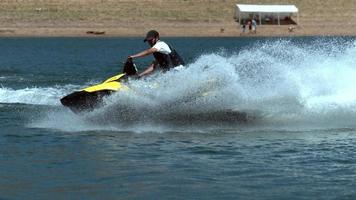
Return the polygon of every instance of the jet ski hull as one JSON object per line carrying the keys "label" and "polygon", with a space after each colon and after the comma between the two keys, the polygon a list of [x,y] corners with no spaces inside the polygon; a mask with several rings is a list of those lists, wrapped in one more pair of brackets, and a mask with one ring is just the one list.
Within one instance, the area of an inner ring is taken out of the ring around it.
{"label": "jet ski hull", "polygon": [[82,90],[84,91],[80,91],[74,92],[60,99],[61,103],[65,106],[71,109],[73,112],[78,113],[84,111],[90,111],[100,106],[102,103],[104,97],[109,95],[114,91],[108,90],[104,90],[93,92],[89,92]]}

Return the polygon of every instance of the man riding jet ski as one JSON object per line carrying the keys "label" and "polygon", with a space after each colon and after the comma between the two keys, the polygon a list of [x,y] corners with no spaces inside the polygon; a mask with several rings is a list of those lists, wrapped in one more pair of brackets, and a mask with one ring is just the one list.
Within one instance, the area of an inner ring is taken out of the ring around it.
{"label": "man riding jet ski", "polygon": [[110,78],[102,83],[97,85],[86,88],[80,91],[75,92],[66,96],[61,99],[61,103],[65,106],[69,107],[73,112],[88,111],[92,110],[96,107],[102,102],[102,98],[110,94],[115,91],[124,90],[128,88],[121,84],[122,81],[127,79],[128,76],[136,75],[137,71],[136,67],[132,61],[134,58],[138,58],[146,56],[153,54],[155,59],[149,67],[144,71],[137,76],[139,78],[149,74],[159,67],[164,72],[176,67],[183,66],[184,62],[180,56],[171,46],[164,42],[159,40],[159,33],[154,30],[150,30],[146,35],[144,42],[148,42],[150,48],[139,53],[128,57],[124,67],[123,73]]}
{"label": "man riding jet ski", "polygon": [[123,71],[122,73],[112,77],[103,82],[103,83],[88,87],[83,89],[79,91],[74,92],[60,99],[61,103],[65,106],[69,108],[76,113],[83,111],[92,111],[95,107],[99,106],[102,101],[103,97],[109,95],[114,92],[121,90],[126,90],[127,88],[121,83],[127,80],[129,76],[133,76],[137,74],[137,70],[136,66],[133,62],[132,59],[128,59],[124,65]]}
{"label": "man riding jet ski", "polygon": [[165,42],[160,40],[160,38],[159,33],[155,30],[150,30],[146,35],[144,42],[147,42],[148,44],[151,48],[148,49],[134,55],[129,56],[128,59],[131,59],[143,57],[153,54],[153,55],[155,59],[147,69],[138,75],[139,79],[141,77],[149,74],[159,67],[162,71],[167,71],[173,68],[180,67],[181,67],[185,64],[183,60],[176,50],[169,45]]}

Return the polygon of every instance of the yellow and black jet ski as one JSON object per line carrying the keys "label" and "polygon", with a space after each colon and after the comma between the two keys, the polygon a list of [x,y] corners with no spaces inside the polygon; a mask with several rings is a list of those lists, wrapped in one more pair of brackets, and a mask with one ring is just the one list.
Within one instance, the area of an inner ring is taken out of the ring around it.
{"label": "yellow and black jet ski", "polygon": [[133,59],[128,59],[124,65],[122,73],[112,77],[99,84],[88,87],[83,89],[79,91],[76,91],[60,99],[61,103],[65,106],[69,108],[76,113],[84,111],[90,111],[97,107],[102,103],[103,97],[107,96],[115,92],[122,90],[127,90],[128,88],[121,83],[127,80],[129,76],[135,76],[137,73],[137,69],[135,65],[132,60]]}

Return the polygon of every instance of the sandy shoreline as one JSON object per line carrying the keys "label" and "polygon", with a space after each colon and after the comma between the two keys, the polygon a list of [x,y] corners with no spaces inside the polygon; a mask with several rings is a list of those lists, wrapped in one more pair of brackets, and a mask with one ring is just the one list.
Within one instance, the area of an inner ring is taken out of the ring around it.
{"label": "sandy shoreline", "polygon": [[[298,1],[294,0],[284,0],[283,4],[295,4],[299,10],[299,25],[263,25],[257,27],[257,34],[241,34],[241,27],[234,19],[234,12],[235,0],[187,0],[183,1],[177,0],[164,1],[160,0],[69,0],[53,0],[49,1],[33,0],[19,0],[15,1],[5,0],[0,5],[0,37],[142,37],[150,29],[157,29],[162,36],[193,37],[222,37],[269,36],[283,37],[294,36],[356,36],[356,7],[352,0],[327,1],[315,0]],[[260,4],[261,0],[240,0],[239,3],[251,3]],[[271,0],[263,4],[275,4],[282,3]],[[294,28],[292,32],[287,29],[292,26]]]}
{"label": "sandy shoreline", "polygon": [[[236,22],[232,20],[228,22],[223,23],[219,22],[174,22],[162,22],[158,23],[146,22],[124,22],[107,22],[95,24],[83,23],[58,23],[58,24],[27,22],[28,23],[17,23],[13,25],[7,24],[0,25],[0,37],[87,37],[142,37],[148,30],[155,29],[159,31],[161,36],[172,37],[243,37],[264,36],[268,37],[279,36],[285,37],[294,36],[356,36],[356,26],[350,24],[346,27],[342,26],[338,23],[321,21],[305,22],[298,25],[257,25],[257,34],[249,34],[247,29],[245,34],[242,34],[242,27]],[[293,31],[289,31],[289,27],[293,27]]]}
{"label": "sandy shoreline", "polygon": [[356,28],[344,29],[337,29],[327,26],[293,26],[293,32],[288,29],[290,26],[267,25],[257,26],[257,34],[248,33],[248,31],[243,34],[241,28],[235,23],[233,24],[202,24],[199,26],[192,26],[189,24],[184,24],[175,27],[171,27],[156,25],[151,27],[147,26],[128,28],[130,27],[113,28],[115,27],[62,27],[58,28],[52,27],[0,27],[0,37],[142,37],[149,29],[155,29],[160,32],[161,36],[170,37],[254,37],[256,36],[271,37],[310,36],[356,36]]}

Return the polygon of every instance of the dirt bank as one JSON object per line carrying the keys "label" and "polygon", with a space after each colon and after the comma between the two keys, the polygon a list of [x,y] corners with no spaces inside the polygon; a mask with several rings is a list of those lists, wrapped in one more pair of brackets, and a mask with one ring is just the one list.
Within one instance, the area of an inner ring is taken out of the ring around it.
{"label": "dirt bank", "polygon": [[[0,36],[90,36],[94,37],[103,36],[142,36],[148,29],[158,29],[162,35],[169,36],[240,36],[241,28],[234,20],[234,7],[237,1],[231,0],[112,0],[52,0],[48,1],[38,0],[3,0],[0,5]],[[324,35],[356,35],[356,6],[353,0],[286,0],[282,1],[270,0],[259,1],[255,0],[242,0],[238,3],[289,4],[294,4],[299,8],[300,14],[299,25],[294,27],[292,32],[288,31],[289,26],[267,25],[259,26],[256,36]],[[252,34],[245,34],[241,36],[255,36]]]}

